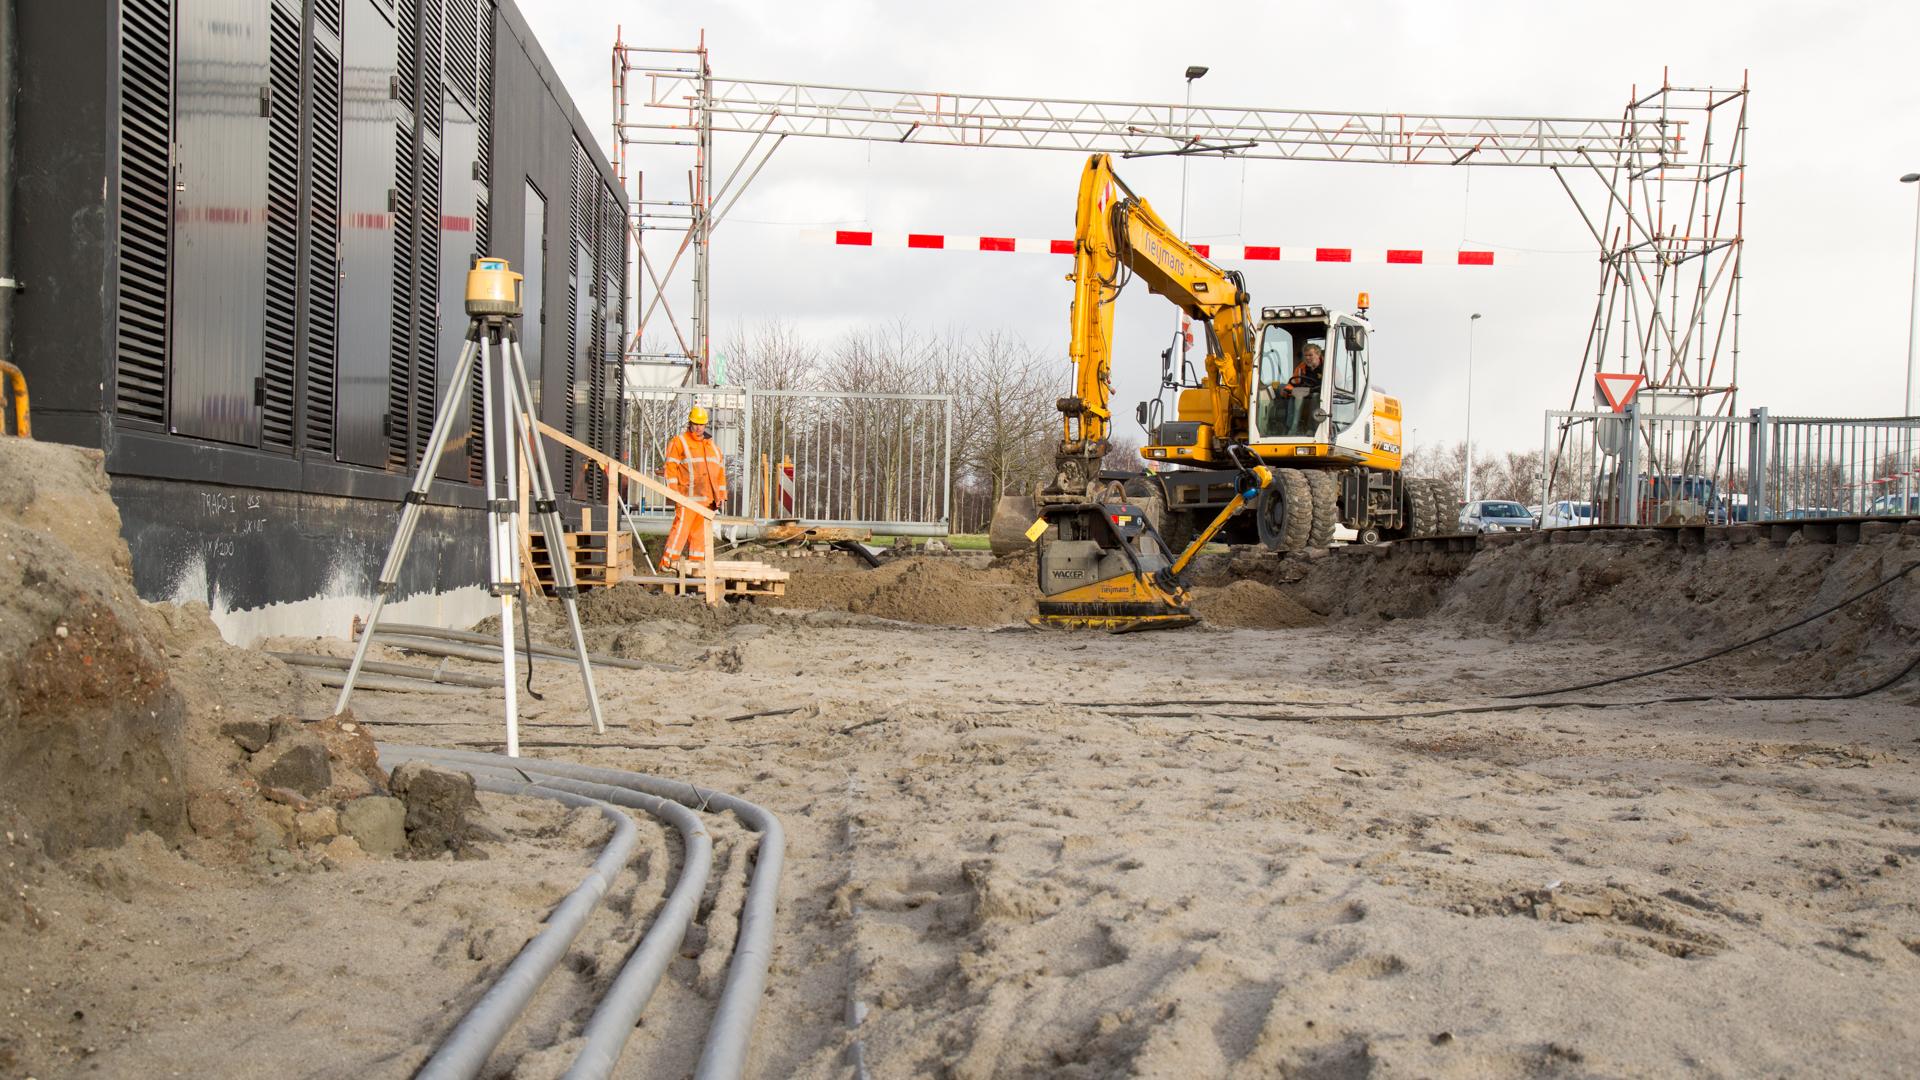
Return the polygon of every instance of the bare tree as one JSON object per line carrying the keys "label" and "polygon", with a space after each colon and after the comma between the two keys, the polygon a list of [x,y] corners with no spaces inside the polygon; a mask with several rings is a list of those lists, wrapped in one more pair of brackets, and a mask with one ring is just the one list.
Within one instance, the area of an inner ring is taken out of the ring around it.
{"label": "bare tree", "polygon": [[1143,444],[1141,440],[1131,435],[1116,433],[1109,438],[1109,449],[1102,459],[1102,468],[1109,470],[1138,472],[1143,470],[1144,462],[1139,453]]}
{"label": "bare tree", "polygon": [[821,377],[821,356],[816,346],[801,339],[792,324],[781,320],[764,320],[734,331],[726,337],[720,353],[726,359],[725,376],[731,384],[778,390],[801,390],[817,388]]}
{"label": "bare tree", "polygon": [[958,451],[965,468],[988,481],[986,485],[995,498],[1031,489],[1052,470],[1052,447],[1057,438],[1058,412],[1053,408],[1052,379],[1044,356],[1010,335],[992,331],[977,337],[967,352],[965,398],[976,414],[970,419],[971,437]]}

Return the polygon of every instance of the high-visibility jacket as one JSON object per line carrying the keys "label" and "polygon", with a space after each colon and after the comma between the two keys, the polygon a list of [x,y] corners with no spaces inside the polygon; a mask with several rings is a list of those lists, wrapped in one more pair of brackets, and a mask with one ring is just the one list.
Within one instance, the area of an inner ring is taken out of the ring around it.
{"label": "high-visibility jacket", "polygon": [[711,505],[723,504],[728,494],[724,460],[712,439],[695,435],[688,431],[682,431],[671,439],[667,445],[664,466],[665,475],[669,485],[676,491],[698,502]]}

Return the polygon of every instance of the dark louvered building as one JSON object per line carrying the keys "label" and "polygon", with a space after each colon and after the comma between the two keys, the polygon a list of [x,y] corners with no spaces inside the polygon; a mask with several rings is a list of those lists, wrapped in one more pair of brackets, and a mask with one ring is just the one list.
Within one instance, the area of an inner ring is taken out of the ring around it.
{"label": "dark louvered building", "polygon": [[[35,436],[102,449],[143,596],[208,603],[230,639],[285,632],[341,634],[364,604],[465,330],[463,279],[476,253],[505,257],[526,274],[525,348],[542,419],[601,449],[616,442],[624,296],[624,200],[594,139],[511,0],[114,0],[20,5],[15,266],[25,288],[16,301],[15,352],[31,383]],[[486,612],[476,383],[467,396],[402,583],[397,612],[452,621]],[[553,469],[565,495],[591,500],[595,481],[556,452]]]}

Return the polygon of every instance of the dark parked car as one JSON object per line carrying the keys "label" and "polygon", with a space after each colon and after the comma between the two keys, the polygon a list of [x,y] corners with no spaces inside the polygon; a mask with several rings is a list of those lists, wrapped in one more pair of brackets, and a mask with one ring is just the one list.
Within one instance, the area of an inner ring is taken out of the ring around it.
{"label": "dark parked car", "polygon": [[1513,501],[1501,500],[1480,500],[1468,504],[1462,509],[1458,521],[1460,530],[1465,533],[1488,533],[1510,531],[1530,531],[1536,527],[1536,521],[1523,505]]}

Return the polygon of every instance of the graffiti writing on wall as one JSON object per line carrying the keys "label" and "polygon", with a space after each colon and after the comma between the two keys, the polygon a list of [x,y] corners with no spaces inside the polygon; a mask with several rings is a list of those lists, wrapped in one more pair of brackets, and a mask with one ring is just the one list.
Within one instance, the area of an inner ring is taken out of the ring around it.
{"label": "graffiti writing on wall", "polygon": [[203,553],[211,560],[223,560],[234,556],[240,538],[265,534],[268,518],[262,496],[256,493],[216,491],[201,491],[199,495],[202,511],[207,520],[208,528],[199,541]]}

